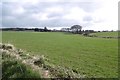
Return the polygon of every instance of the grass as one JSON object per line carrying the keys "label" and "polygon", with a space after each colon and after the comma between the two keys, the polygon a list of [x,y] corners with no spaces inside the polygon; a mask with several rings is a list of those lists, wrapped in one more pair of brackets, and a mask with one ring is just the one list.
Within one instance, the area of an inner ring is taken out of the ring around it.
{"label": "grass", "polygon": [[79,35],[67,34],[56,32],[34,32],[3,32],[2,35],[2,39],[3,43],[10,43],[16,46],[17,47],[27,51],[28,52],[34,53],[34,55],[39,55],[44,54],[47,58],[51,59],[48,61],[54,64],[70,68],[76,71],[82,75],[85,75],[90,78],[92,77],[99,78],[117,78],[118,76],[118,43],[117,39],[110,39],[96,38],[86,37]]}
{"label": "grass", "polygon": [[109,37],[107,36],[112,37],[117,37],[118,36],[118,32],[117,31],[115,32],[105,32],[93,33],[89,35],[95,35],[101,37]]}
{"label": "grass", "polygon": [[[37,55],[36,56],[25,54],[27,52],[22,51],[24,50],[20,50],[16,48],[15,49],[13,45],[3,44],[1,45],[0,46],[0,51],[3,51],[2,52],[2,60],[3,70],[2,68],[3,72],[3,79],[6,78],[12,78],[10,77],[15,78],[39,78],[40,74],[41,76],[41,78],[49,78],[53,77],[62,78],[82,78],[85,77],[81,75],[70,69],[59,66],[54,65],[48,62],[48,59],[46,58],[42,55],[41,56]],[[3,48],[5,50],[2,50],[1,50],[1,47]],[[46,74],[47,72],[47,76]],[[3,47],[4,46],[4,48]]]}
{"label": "grass", "polygon": [[2,57],[2,80],[5,80],[11,78],[15,79],[20,78],[41,78],[40,74],[34,71],[32,71],[34,70],[29,67],[25,65],[20,61],[17,60],[12,57],[8,56],[10,55],[3,54]]}
{"label": "grass", "polygon": [[32,71],[32,69],[27,67],[21,63],[17,61],[13,60],[7,60],[9,61],[4,61],[2,67],[3,65],[2,69],[2,73],[3,71],[2,76],[3,74],[2,79],[5,80],[3,79],[14,78],[40,78],[40,75],[35,72]]}

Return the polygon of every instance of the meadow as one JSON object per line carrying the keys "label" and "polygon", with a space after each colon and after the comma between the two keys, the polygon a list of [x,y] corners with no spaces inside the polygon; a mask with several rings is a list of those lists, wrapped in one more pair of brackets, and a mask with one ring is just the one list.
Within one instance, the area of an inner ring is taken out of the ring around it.
{"label": "meadow", "polygon": [[118,36],[118,32],[117,31],[115,32],[105,32],[93,33],[89,35],[95,35],[101,37],[117,37]]}
{"label": "meadow", "polygon": [[72,34],[57,32],[25,32],[7,31],[3,31],[2,34],[2,42],[5,43],[10,43],[17,47],[18,48],[22,49],[32,54],[37,55],[44,55],[48,58],[50,63],[52,63],[56,65],[61,65],[59,66],[67,67],[72,69],[78,73],[82,74],[80,75],[85,75],[90,78],[92,77],[97,78],[117,78],[118,76],[118,39],[109,39],[90,37],[85,37],[81,35],[77,34]]}

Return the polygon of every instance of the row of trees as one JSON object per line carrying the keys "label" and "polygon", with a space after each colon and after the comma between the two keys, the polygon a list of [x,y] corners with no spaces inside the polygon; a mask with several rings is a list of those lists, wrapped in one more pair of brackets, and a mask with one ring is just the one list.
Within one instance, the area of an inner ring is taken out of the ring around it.
{"label": "row of trees", "polygon": [[30,31],[43,32],[48,32],[52,31],[46,28],[48,27],[44,27],[44,29],[38,28],[29,28],[31,29],[27,28],[4,28],[0,29],[0,30],[5,31]]}
{"label": "row of trees", "polygon": [[78,25],[74,25],[69,28],[62,28],[61,31],[66,32],[71,32],[77,34],[82,34],[86,36],[87,36],[91,33],[102,32],[113,32],[113,30],[109,31],[108,30],[104,31],[100,31],[88,30],[82,30],[82,26]]}
{"label": "row of trees", "polygon": [[[65,32],[70,32],[78,34],[87,34],[97,32],[109,32],[107,31],[101,31],[87,30],[82,30],[82,26],[78,25],[74,25],[69,28],[63,28],[60,30],[54,30],[56,29],[52,30],[47,29],[47,27],[42,28],[44,29],[40,28],[29,28],[31,29],[27,28],[4,28],[0,29],[0,30],[7,31],[29,31],[42,32],[62,32],[60,31]],[[110,31],[113,32],[113,31],[114,30]]]}
{"label": "row of trees", "polygon": [[71,28],[62,28],[61,31],[71,32],[76,33],[81,33],[82,26],[78,25],[75,25],[71,26]]}
{"label": "row of trees", "polygon": [[35,28],[34,31],[39,32],[50,32],[52,30],[48,30],[47,27],[44,27],[44,29]]}
{"label": "row of trees", "polygon": [[32,29],[24,28],[2,28],[3,31],[29,31],[42,32],[47,32],[54,31],[52,32],[56,31],[54,32],[58,31],[56,32],[63,31],[64,31],[76,33],[81,33],[82,26],[78,25],[74,25],[70,28],[63,28],[60,30],[51,30],[47,29],[47,27],[42,28],[44,29],[38,28],[30,28]]}
{"label": "row of trees", "polygon": [[95,31],[93,30],[82,30],[82,26],[78,25],[74,25],[69,28],[62,28],[61,31],[66,32],[71,32],[77,34],[82,34],[86,36],[90,34],[88,33],[95,33]]}

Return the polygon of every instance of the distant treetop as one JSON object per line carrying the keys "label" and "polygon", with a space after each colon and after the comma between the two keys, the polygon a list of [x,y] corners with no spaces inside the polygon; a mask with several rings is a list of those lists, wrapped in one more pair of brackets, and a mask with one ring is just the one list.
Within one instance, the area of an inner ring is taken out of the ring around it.
{"label": "distant treetop", "polygon": [[73,29],[80,29],[81,31],[82,27],[83,26],[78,25],[74,25],[70,28]]}

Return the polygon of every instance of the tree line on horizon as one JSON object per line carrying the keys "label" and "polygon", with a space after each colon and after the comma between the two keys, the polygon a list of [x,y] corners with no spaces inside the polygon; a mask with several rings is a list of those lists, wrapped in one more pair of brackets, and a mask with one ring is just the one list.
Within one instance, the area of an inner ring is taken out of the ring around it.
{"label": "tree line on horizon", "polygon": [[[90,33],[101,32],[110,32],[106,30],[107,31],[101,31],[87,30],[82,30],[82,26],[78,25],[74,25],[69,28],[61,28],[61,30],[52,29],[54,30],[47,29],[47,27],[41,28],[1,28],[0,30],[5,31],[29,31],[42,32],[70,32],[76,34],[85,34],[86,35]],[[112,32],[113,32],[113,30],[109,31]]]}

